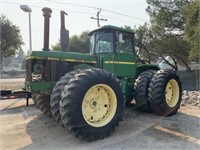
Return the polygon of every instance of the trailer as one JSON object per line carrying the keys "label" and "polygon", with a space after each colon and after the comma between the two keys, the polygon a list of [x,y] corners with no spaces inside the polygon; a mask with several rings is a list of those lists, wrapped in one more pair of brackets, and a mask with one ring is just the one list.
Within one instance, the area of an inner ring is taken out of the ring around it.
{"label": "trailer", "polygon": [[25,98],[26,100],[26,106],[29,106],[29,98],[31,98],[32,97],[30,92],[22,91],[24,90],[19,91],[5,90],[0,90],[0,100],[4,100],[13,99]]}

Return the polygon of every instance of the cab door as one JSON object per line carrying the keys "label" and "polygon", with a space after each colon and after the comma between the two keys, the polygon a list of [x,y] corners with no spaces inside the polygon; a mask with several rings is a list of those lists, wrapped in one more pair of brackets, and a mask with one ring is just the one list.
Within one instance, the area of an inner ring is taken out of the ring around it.
{"label": "cab door", "polygon": [[115,71],[118,76],[123,76],[130,77],[128,76],[133,77],[135,75],[136,67],[136,57],[134,43],[134,35],[129,33],[128,33],[123,32],[118,34],[119,37],[117,42],[116,43],[116,53],[115,58],[116,62]]}
{"label": "cab door", "polygon": [[118,54],[116,54],[115,59],[116,59],[115,64],[115,72],[117,75],[118,76],[124,77],[122,76],[129,77],[133,77],[135,75],[136,67],[136,63],[135,65],[136,59],[135,55],[120,53]]}

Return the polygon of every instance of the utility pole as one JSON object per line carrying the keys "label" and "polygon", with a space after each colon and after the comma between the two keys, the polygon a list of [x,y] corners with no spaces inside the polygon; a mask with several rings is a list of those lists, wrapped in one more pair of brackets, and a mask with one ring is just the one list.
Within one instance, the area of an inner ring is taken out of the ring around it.
{"label": "utility pole", "polygon": [[100,25],[99,21],[107,21],[107,19],[99,18],[99,14],[101,13],[102,9],[98,9],[97,13],[96,17],[97,15],[96,19],[95,17],[91,17],[91,19],[97,20],[97,27],[100,27]]}

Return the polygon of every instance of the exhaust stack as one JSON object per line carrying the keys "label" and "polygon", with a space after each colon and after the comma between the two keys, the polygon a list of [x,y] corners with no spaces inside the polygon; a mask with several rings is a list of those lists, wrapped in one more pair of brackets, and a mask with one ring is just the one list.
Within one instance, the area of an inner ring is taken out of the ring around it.
{"label": "exhaust stack", "polygon": [[41,10],[43,11],[44,21],[44,46],[42,50],[45,51],[49,51],[50,50],[49,47],[49,34],[50,20],[51,15],[52,11],[50,8],[46,7],[45,7]]}
{"label": "exhaust stack", "polygon": [[62,51],[66,51],[64,52],[68,51],[69,45],[69,31],[65,29],[65,16],[63,15],[67,15],[67,13],[63,11],[60,11],[61,21],[60,37],[60,50]]}

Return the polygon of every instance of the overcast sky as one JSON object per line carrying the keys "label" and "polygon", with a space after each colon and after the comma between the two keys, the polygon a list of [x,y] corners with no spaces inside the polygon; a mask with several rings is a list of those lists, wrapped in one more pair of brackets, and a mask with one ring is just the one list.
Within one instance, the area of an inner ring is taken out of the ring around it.
{"label": "overcast sky", "polygon": [[50,47],[58,41],[60,34],[60,10],[65,11],[68,15],[65,20],[66,21],[65,26],[69,30],[70,36],[75,34],[79,34],[83,31],[87,30],[91,31],[97,27],[97,21],[90,19],[91,16],[95,17],[98,10],[97,8],[101,8],[103,9],[100,14],[101,18],[107,19],[107,21],[100,21],[101,26],[105,25],[109,25],[122,26],[127,25],[132,27],[136,26],[143,25],[145,21],[148,22],[149,18],[145,10],[147,6],[146,0],[81,0],[33,0],[0,0],[0,12],[6,16],[11,21],[20,28],[22,37],[25,44],[22,47],[26,53],[29,48],[29,30],[28,13],[23,12],[20,8],[20,5],[28,5],[32,10],[31,16],[32,34],[32,50],[41,50],[43,47],[43,37],[44,19],[41,11],[43,7],[48,7],[52,9],[52,16],[50,20]]}

